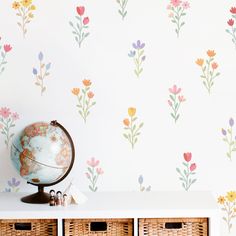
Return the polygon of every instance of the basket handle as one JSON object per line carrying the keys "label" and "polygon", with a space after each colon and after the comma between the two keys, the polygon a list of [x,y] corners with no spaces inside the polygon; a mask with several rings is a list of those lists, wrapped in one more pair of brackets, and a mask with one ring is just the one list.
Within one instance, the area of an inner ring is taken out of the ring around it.
{"label": "basket handle", "polygon": [[15,223],[14,226],[15,230],[20,231],[28,231],[32,230],[32,226],[31,223]]}
{"label": "basket handle", "polygon": [[100,231],[106,232],[107,230],[107,222],[90,222],[90,230],[91,232],[95,232],[99,231],[102,232]]}
{"label": "basket handle", "polygon": [[182,223],[180,222],[167,222],[169,223],[165,223],[165,229],[181,229],[182,227]]}

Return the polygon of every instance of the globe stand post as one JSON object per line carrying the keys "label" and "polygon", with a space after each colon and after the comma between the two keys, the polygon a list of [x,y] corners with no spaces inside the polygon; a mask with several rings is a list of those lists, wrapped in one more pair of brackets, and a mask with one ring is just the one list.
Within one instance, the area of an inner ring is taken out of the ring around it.
{"label": "globe stand post", "polygon": [[34,204],[38,204],[49,203],[50,195],[48,193],[44,192],[44,185],[38,185],[38,192],[24,197],[22,198],[21,199],[22,202]]}

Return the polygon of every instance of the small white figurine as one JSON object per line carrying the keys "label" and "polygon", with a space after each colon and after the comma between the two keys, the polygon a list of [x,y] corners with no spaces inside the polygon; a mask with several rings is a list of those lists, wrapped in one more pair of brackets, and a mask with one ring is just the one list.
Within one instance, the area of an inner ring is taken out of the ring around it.
{"label": "small white figurine", "polygon": [[56,204],[55,195],[55,191],[54,190],[50,190],[50,194],[49,205],[51,206],[55,206]]}
{"label": "small white figurine", "polygon": [[68,201],[67,194],[63,194],[63,206],[66,207],[68,206]]}
{"label": "small white figurine", "polygon": [[56,196],[57,194],[56,204],[57,206],[61,206],[62,204],[62,192],[61,191],[57,191]]}

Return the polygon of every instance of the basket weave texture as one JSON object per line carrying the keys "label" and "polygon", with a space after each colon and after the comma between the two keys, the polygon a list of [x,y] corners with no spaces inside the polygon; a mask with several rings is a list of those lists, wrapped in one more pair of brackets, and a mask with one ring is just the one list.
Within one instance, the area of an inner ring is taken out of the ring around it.
{"label": "basket weave texture", "polygon": [[[208,236],[208,219],[206,218],[156,218],[154,219],[150,218],[145,218],[143,219],[139,219],[139,236]],[[177,223],[180,227],[181,228],[175,227],[177,228],[169,229],[166,224],[166,223],[174,225]]]}
{"label": "basket weave texture", "polygon": [[[64,222],[64,230],[65,236],[117,236],[133,236],[133,219],[65,219]],[[103,231],[91,231],[91,223],[95,223],[93,222],[105,222],[107,226],[107,229]]]}
{"label": "basket weave texture", "polygon": [[[18,219],[16,220],[13,219],[9,220],[0,220],[0,236],[57,236],[57,220],[55,219]],[[31,229],[27,230],[29,229],[24,230],[17,228],[17,226],[26,224],[30,225]]]}

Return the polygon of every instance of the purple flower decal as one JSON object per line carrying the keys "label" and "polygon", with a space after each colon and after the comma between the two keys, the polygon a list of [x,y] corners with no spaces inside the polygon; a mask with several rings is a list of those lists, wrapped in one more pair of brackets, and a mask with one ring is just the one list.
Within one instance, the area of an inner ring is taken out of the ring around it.
{"label": "purple flower decal", "polygon": [[136,52],[131,50],[128,55],[130,57],[134,57],[136,53]]}
{"label": "purple flower decal", "polygon": [[13,177],[13,178],[7,181],[8,186],[9,187],[5,188],[5,192],[18,192],[20,188],[19,189],[20,181],[16,180],[17,179]]}
{"label": "purple flower decal", "polygon": [[35,85],[40,87],[41,91],[41,97],[46,90],[46,86],[44,84],[44,80],[50,75],[49,70],[51,66],[51,63],[49,63],[45,65],[45,63],[43,63],[44,56],[42,52],[41,51],[38,55],[39,65],[39,70],[38,70],[35,68],[34,67],[32,71],[35,78]]}
{"label": "purple flower decal", "polygon": [[[128,55],[129,57],[133,58],[134,63],[135,65],[135,69],[134,71],[137,77],[139,77],[143,70],[142,65],[143,62],[145,61],[146,57],[144,54],[144,51],[145,43],[143,43],[139,40],[136,41],[138,42],[132,44],[133,49],[131,50],[130,51]],[[134,49],[136,50],[133,50]]]}
{"label": "purple flower decal", "polygon": [[228,147],[228,151],[226,153],[227,157],[231,160],[232,160],[232,153],[236,151],[236,142],[235,135],[233,135],[234,118],[230,118],[228,124],[229,122],[229,128],[225,129],[223,129],[222,127],[221,132],[223,136],[223,141],[226,142],[226,143]]}
{"label": "purple flower decal", "polygon": [[151,191],[151,187],[149,184],[149,186],[145,188],[143,185],[144,180],[142,175],[141,174],[138,178],[139,188],[141,192],[147,191],[145,192],[147,192]]}
{"label": "purple flower decal", "polygon": [[141,43],[140,39],[139,41],[138,39],[136,45],[134,42],[132,45],[134,49],[138,50],[139,49],[143,49],[145,47],[145,43]]}
{"label": "purple flower decal", "polygon": [[223,135],[225,136],[227,134],[226,130],[222,128],[221,130]]}

